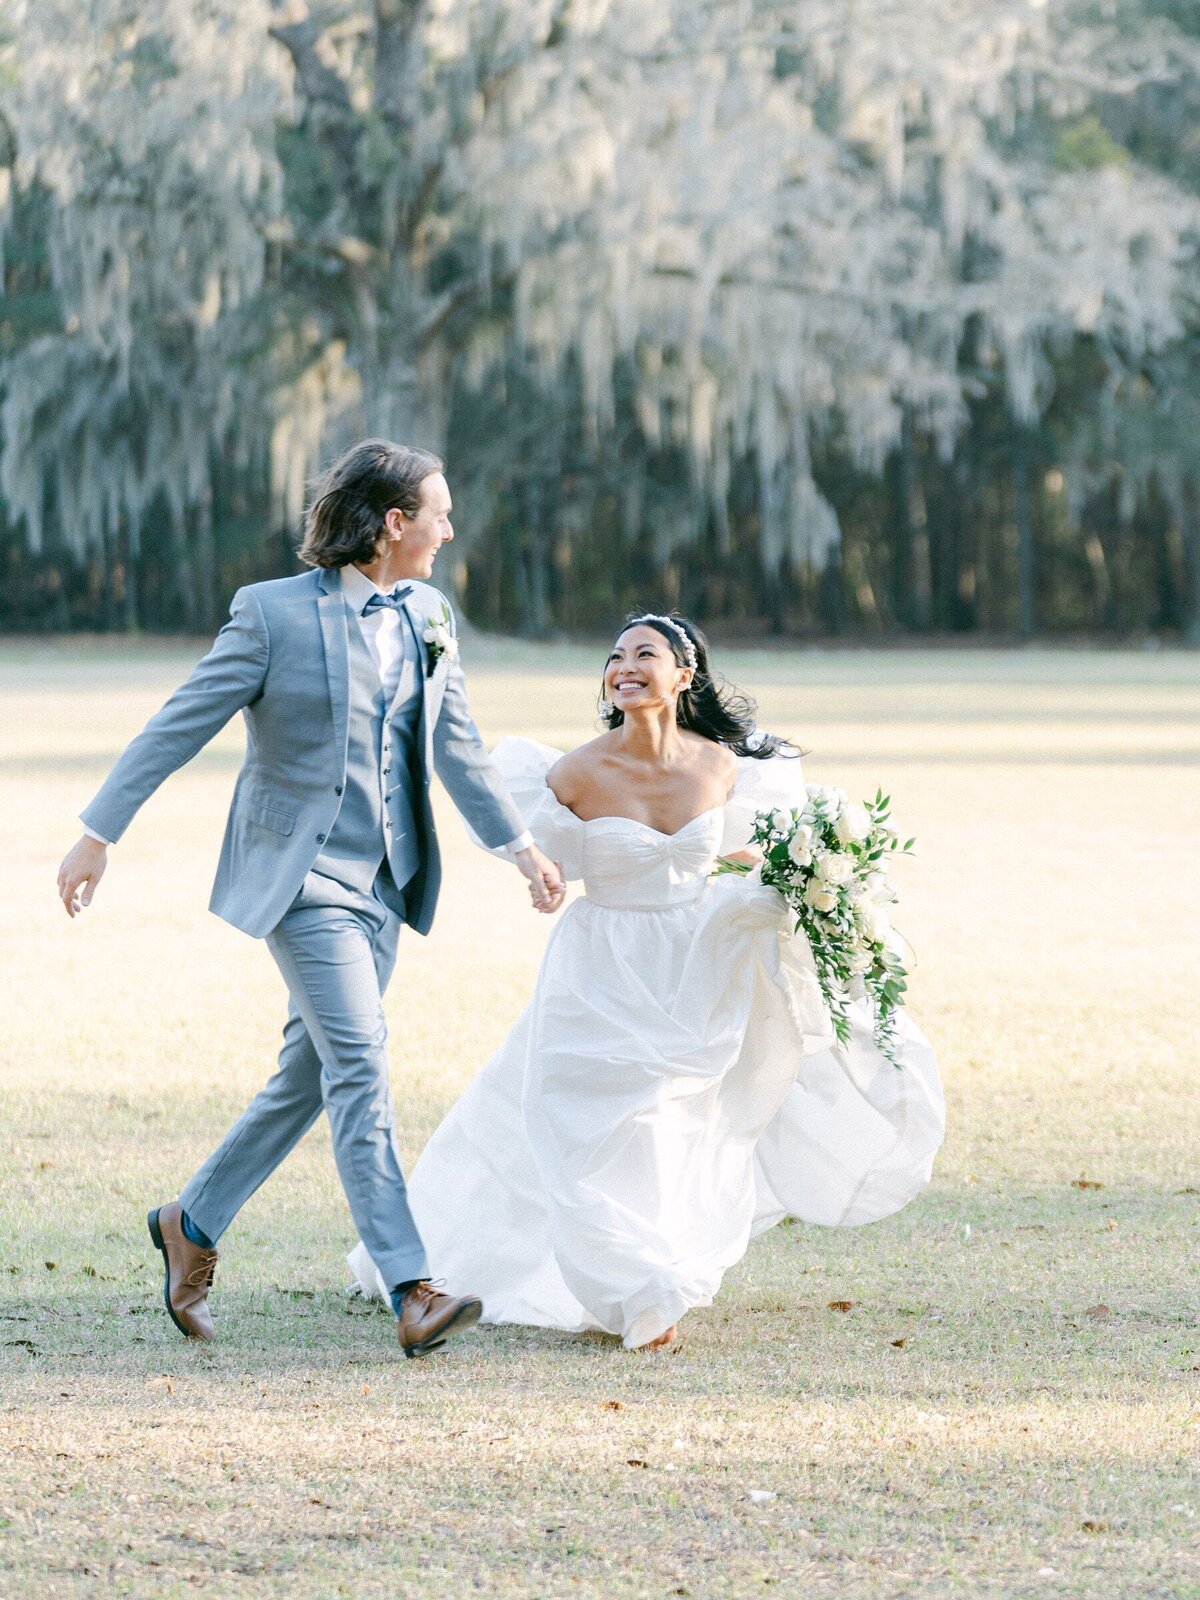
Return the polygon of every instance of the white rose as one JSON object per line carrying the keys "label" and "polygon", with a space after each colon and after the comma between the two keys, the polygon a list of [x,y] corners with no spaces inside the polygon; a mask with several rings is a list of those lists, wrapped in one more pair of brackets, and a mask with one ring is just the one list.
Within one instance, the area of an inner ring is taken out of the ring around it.
{"label": "white rose", "polygon": [[788,855],[794,866],[798,868],[808,868],[812,863],[813,858],[812,851],[802,841],[798,834],[789,841],[788,850]]}
{"label": "white rose", "polygon": [[815,833],[809,824],[799,824],[788,844],[788,854],[793,864],[799,868],[807,868],[812,864],[813,856],[812,847]]}
{"label": "white rose", "polygon": [[864,807],[856,803],[844,805],[835,827],[835,832],[840,842],[845,845],[862,842],[869,835],[871,825],[869,816]]}
{"label": "white rose", "polygon": [[771,816],[771,826],[777,833],[785,833],[792,827],[792,816],[790,812],[782,809],[776,809]]}
{"label": "white rose", "polygon": [[886,874],[877,870],[868,875],[866,882],[867,889],[871,899],[879,905],[895,902],[897,895],[888,880]]}
{"label": "white rose", "polygon": [[844,885],[849,881],[853,873],[853,864],[847,856],[839,852],[829,852],[817,857],[816,869],[819,876],[825,883],[836,886]]}
{"label": "white rose", "polygon": [[851,972],[855,974],[861,974],[867,971],[872,963],[872,954],[868,951],[860,949],[853,952],[849,958],[848,965]]}
{"label": "white rose", "polygon": [[890,922],[885,912],[873,901],[868,900],[861,903],[856,910],[856,918],[866,937],[873,941],[883,941],[890,931]]}
{"label": "white rose", "polygon": [[452,659],[458,654],[458,641],[445,625],[440,623],[431,623],[423,631],[423,639],[440,654]]}
{"label": "white rose", "polygon": [[807,884],[804,893],[804,898],[806,902],[813,910],[824,913],[832,911],[836,905],[837,899],[836,891],[821,882],[818,878],[813,877]]}

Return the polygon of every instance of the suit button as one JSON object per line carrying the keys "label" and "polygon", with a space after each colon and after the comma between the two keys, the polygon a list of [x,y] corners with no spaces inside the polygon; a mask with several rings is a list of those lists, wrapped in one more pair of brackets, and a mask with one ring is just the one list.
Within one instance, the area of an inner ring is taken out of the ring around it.
{"label": "suit button", "polygon": [[390,821],[385,821],[385,829],[390,830],[392,825]]}
{"label": "suit button", "polygon": [[316,836],[318,843],[324,843],[326,840],[326,835],[323,833],[321,833]]}
{"label": "suit button", "polygon": [[340,784],[335,787],[335,794],[340,797],[343,793],[343,788]]}
{"label": "suit button", "polygon": [[389,773],[390,769],[387,765],[382,769],[382,773],[385,777]]}

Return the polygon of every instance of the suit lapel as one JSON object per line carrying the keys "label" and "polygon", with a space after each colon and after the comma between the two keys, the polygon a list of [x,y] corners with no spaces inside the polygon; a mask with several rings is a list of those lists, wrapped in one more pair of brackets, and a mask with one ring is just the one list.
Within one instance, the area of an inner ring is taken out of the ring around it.
{"label": "suit lapel", "polygon": [[337,571],[318,569],[319,594],[318,599],[319,615],[334,735],[334,748],[337,754],[339,771],[344,773],[347,760],[350,686],[348,655],[348,609]]}
{"label": "suit lapel", "polygon": [[[426,770],[432,766],[432,729],[434,719],[431,715],[430,694],[430,676],[427,671],[427,647],[422,638],[424,623],[422,618],[411,613],[412,596],[399,610],[407,629],[408,648],[419,680],[421,700],[420,718],[421,722],[420,736]],[[398,685],[397,693],[388,712],[389,716],[394,712],[402,687]]]}

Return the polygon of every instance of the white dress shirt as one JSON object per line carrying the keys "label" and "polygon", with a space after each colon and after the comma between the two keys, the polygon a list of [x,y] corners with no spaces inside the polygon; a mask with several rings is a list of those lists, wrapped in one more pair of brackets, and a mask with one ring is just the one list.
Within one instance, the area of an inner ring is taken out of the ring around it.
{"label": "white dress shirt", "polygon": [[386,702],[389,706],[396,692],[404,655],[404,640],[402,629],[406,626],[397,607],[376,607],[364,615],[364,608],[374,596],[390,592],[381,589],[353,564],[341,567],[342,588],[348,604],[355,615],[363,638],[379,673]]}
{"label": "white dress shirt", "polygon": [[[390,705],[398,686],[405,646],[403,629],[406,625],[397,607],[376,607],[364,615],[364,608],[375,595],[393,592],[381,589],[356,566],[348,564],[340,568],[343,593],[350,608],[354,613],[364,641],[379,673],[386,703]],[[512,857],[533,844],[532,834],[526,831],[502,848]],[[85,824],[84,833],[106,845],[111,843]]]}

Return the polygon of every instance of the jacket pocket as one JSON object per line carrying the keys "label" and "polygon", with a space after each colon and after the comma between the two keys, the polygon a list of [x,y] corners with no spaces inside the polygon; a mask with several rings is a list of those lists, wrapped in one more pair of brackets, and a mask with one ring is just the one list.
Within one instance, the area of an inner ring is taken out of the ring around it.
{"label": "jacket pocket", "polygon": [[272,805],[262,802],[248,801],[243,803],[242,810],[246,818],[278,834],[286,836],[293,832],[296,819],[295,815]]}

